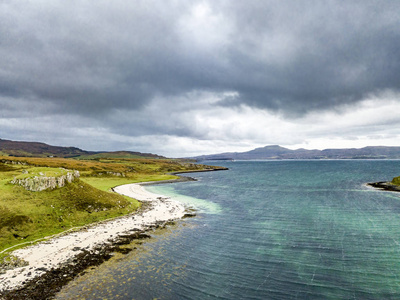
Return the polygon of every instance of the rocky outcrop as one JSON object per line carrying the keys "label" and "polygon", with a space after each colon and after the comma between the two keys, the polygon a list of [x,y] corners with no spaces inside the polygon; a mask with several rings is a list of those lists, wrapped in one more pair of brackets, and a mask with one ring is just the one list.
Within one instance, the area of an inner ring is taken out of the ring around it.
{"label": "rocky outcrop", "polygon": [[373,183],[368,183],[366,184],[375,188],[384,190],[389,191],[391,191],[400,192],[400,186],[398,185],[393,184],[390,182],[377,182]]}
{"label": "rocky outcrop", "polygon": [[20,179],[15,178],[11,183],[22,186],[27,190],[32,191],[41,191],[49,189],[60,188],[80,177],[79,171],[68,171],[67,174],[56,177],[37,176]]}

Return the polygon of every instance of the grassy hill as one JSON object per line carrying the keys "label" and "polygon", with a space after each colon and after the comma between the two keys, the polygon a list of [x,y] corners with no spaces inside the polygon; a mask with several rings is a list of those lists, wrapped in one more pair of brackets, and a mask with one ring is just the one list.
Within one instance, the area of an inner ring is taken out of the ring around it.
{"label": "grassy hill", "polygon": [[68,147],[52,146],[44,143],[34,142],[13,141],[0,139],[0,155],[6,156],[25,157],[59,157],[68,158],[91,159],[110,157],[117,158],[166,158],[155,154],[127,151],[103,152],[86,151],[75,147]]}
{"label": "grassy hill", "polygon": [[81,159],[90,159],[111,158],[124,159],[149,158],[155,158],[165,159],[165,157],[154,154],[149,153],[145,153],[128,151],[116,151],[112,152],[103,152],[84,154],[76,158]]}
{"label": "grassy hill", "polygon": [[73,157],[90,154],[89,152],[80,149],[75,147],[63,147],[51,146],[44,143],[32,142],[11,141],[9,140],[0,139],[0,153],[3,155],[10,156],[33,157],[31,156],[45,157],[50,156],[69,157]]}

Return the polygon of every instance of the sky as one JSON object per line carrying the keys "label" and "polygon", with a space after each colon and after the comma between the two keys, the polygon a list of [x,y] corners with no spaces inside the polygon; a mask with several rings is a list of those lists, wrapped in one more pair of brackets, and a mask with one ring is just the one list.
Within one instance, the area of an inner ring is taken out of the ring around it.
{"label": "sky", "polygon": [[279,145],[292,149],[358,148],[377,145],[400,146],[400,0],[377,1],[265,0],[230,1],[220,0],[142,0],[90,0],[0,0],[0,139],[35,141],[61,146],[74,146],[87,150],[127,150],[154,153],[171,157],[183,157],[232,151],[241,152],[268,145]]}

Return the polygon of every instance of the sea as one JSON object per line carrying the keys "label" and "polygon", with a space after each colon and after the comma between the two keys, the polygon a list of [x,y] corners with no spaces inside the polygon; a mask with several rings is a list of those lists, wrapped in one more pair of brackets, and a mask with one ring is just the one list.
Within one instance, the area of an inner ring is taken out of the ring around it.
{"label": "sea", "polygon": [[129,254],[117,254],[106,263],[90,269],[63,288],[55,299],[364,299],[400,299],[400,193],[383,191],[366,186],[366,182],[389,181],[396,176],[400,176],[400,160],[264,160],[260,161],[213,161],[208,164],[229,167],[227,171],[196,173],[190,174],[198,181],[158,185],[147,187],[150,191],[177,199],[196,211],[196,216],[178,221],[163,229],[153,230],[149,239],[133,242]]}

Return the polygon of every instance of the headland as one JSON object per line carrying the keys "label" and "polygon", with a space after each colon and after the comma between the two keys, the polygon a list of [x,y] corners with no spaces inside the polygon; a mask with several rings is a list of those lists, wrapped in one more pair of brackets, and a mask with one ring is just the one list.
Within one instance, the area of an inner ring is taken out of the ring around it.
{"label": "headland", "polygon": [[183,176],[178,179],[153,182],[147,182],[121,185],[111,189],[116,193],[139,200],[142,204],[140,209],[134,213],[107,221],[103,221],[74,230],[59,234],[45,241],[11,252],[11,256],[22,262],[18,267],[7,270],[0,276],[0,299],[19,299],[23,298],[36,299],[45,299],[53,296],[67,283],[88,267],[98,265],[112,257],[113,253],[126,251],[119,246],[131,243],[135,239],[145,239],[150,237],[148,232],[157,228],[166,226],[176,220],[186,217],[191,217],[195,215],[191,209],[187,209],[183,204],[166,196],[152,193],[144,189],[143,185],[193,180],[193,178]]}

